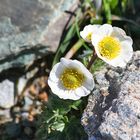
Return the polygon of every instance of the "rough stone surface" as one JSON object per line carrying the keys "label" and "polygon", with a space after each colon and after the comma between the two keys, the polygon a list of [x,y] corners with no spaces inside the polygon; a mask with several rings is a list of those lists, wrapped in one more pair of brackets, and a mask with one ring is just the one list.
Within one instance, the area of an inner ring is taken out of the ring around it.
{"label": "rough stone surface", "polygon": [[56,51],[57,48],[60,40],[63,29],[67,22],[70,16],[71,15],[63,11],[69,10],[73,11],[76,8],[78,0],[56,0],[58,1],[52,0],[1,0],[0,3],[0,71],[7,69],[11,67],[17,67],[29,64],[30,63],[35,59],[39,58],[45,55],[50,51],[52,52]]}
{"label": "rough stone surface", "polygon": [[5,123],[9,121],[12,121],[12,119],[10,115],[10,109],[4,109],[6,110],[0,109],[0,125]]}
{"label": "rough stone surface", "polygon": [[89,136],[89,140],[139,140],[140,138],[140,51],[138,51],[134,53],[134,55],[132,61],[127,65],[126,69],[114,68],[107,66],[103,69],[100,71],[95,73],[96,82],[96,86],[94,90],[92,95],[90,95],[89,99],[88,104],[83,114],[82,121],[83,127],[84,125],[85,130]]}
{"label": "rough stone surface", "polygon": [[14,105],[14,83],[8,80],[5,80],[1,82],[0,85],[0,107],[5,108],[9,108]]}

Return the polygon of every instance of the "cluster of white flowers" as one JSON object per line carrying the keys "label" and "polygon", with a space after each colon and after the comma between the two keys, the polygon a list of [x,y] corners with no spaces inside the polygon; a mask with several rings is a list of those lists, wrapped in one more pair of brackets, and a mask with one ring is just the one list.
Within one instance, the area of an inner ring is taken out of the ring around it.
{"label": "cluster of white flowers", "polygon": [[[127,36],[125,32],[125,31],[120,28],[116,27],[112,27],[112,26],[108,24],[103,24],[105,25],[88,25],[84,27],[83,31],[80,32],[81,37],[86,41],[90,43],[94,46],[95,50],[96,53],[98,57],[107,63],[115,67],[119,66],[120,67],[125,67],[127,63],[131,58],[133,53],[132,43],[133,43],[131,37]],[[76,60],[71,60],[63,58],[61,58],[60,62],[55,65],[54,66],[51,71],[48,79],[48,83],[53,93],[59,96],[60,98],[67,99],[77,100],[84,96],[87,96],[91,91],[94,87],[94,80],[92,75],[82,63]]]}
{"label": "cluster of white flowers", "polygon": [[120,67],[125,67],[128,61],[131,59],[133,52],[132,44],[133,42],[131,38],[132,37],[127,36],[125,32],[125,31],[120,28],[116,27],[112,27],[112,26],[108,24],[103,24],[105,25],[91,25],[85,26],[84,30],[80,32],[81,37],[86,41],[89,42],[91,42],[95,49],[97,56],[104,61],[109,64],[115,67],[119,66]]}

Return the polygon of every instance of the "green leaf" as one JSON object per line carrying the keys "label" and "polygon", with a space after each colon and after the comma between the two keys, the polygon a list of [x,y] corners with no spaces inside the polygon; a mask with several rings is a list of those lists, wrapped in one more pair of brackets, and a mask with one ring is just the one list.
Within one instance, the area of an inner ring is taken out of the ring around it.
{"label": "green leaf", "polygon": [[107,20],[108,23],[111,23],[111,8],[109,3],[108,0],[103,0],[103,4],[105,13]]}
{"label": "green leaf", "polygon": [[118,0],[109,0],[109,1],[111,8],[111,9],[115,9],[116,8],[118,4]]}
{"label": "green leaf", "polygon": [[65,123],[62,121],[57,121],[53,123],[51,127],[52,127],[53,130],[56,130],[62,132],[63,131],[65,127]]}
{"label": "green leaf", "polygon": [[63,55],[67,48],[71,40],[74,36],[76,32],[76,26],[74,23],[69,29],[65,37],[62,42],[61,42],[59,47],[54,58],[52,66],[56,64],[58,62],[59,62],[60,57]]}
{"label": "green leaf", "polygon": [[82,102],[82,100],[78,100],[74,102],[73,101],[73,106],[78,107]]}

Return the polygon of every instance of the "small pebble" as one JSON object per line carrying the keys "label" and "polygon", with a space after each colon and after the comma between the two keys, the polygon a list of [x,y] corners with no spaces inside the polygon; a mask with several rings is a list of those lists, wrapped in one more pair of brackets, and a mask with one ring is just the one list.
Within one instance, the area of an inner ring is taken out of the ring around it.
{"label": "small pebble", "polygon": [[0,83],[0,107],[5,108],[9,108],[13,106],[14,104],[14,83],[11,81],[7,79],[3,81]]}
{"label": "small pebble", "polygon": [[48,94],[45,92],[43,92],[38,95],[39,100],[47,102],[48,100]]}

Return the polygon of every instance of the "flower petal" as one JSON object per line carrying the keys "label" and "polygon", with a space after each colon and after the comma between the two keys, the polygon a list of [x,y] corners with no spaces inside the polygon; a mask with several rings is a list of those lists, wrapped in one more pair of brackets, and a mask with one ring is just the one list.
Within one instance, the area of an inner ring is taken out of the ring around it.
{"label": "flower petal", "polygon": [[120,28],[116,27],[113,27],[113,31],[111,35],[111,36],[116,38],[116,40],[117,38],[119,42],[127,41],[132,47],[133,42],[131,38],[132,37],[127,36],[125,32],[125,31]]}
{"label": "flower petal", "polygon": [[121,56],[118,57],[110,61],[106,61],[107,63],[115,67],[125,67],[126,65],[126,63]]}
{"label": "flower petal", "polygon": [[101,26],[97,24],[93,25],[90,24],[90,25],[85,26],[83,30],[83,31],[80,32],[80,35],[85,41],[90,42],[91,42],[90,38],[89,40],[88,37],[91,33],[91,37],[93,33],[94,34],[95,31],[96,33],[96,30]]}
{"label": "flower petal", "polygon": [[89,90],[93,90],[93,89],[95,85],[93,78],[89,78],[87,75],[87,78],[83,84],[83,86]]}
{"label": "flower petal", "polygon": [[80,96],[76,94],[75,95],[75,90],[65,90],[67,91],[63,92],[63,96],[59,96],[60,98],[65,99],[77,100],[81,98],[81,96]]}
{"label": "flower petal", "polygon": [[62,93],[60,91],[64,89],[62,87],[61,89],[58,82],[54,82],[50,80],[48,80],[48,85],[50,86],[53,93],[59,96],[59,93]]}
{"label": "flower petal", "polygon": [[[127,40],[122,42],[121,43],[122,51],[121,55],[126,63],[132,58],[133,52],[132,44],[132,40],[131,38],[128,42]],[[130,40],[131,40],[131,41],[130,42]]]}
{"label": "flower petal", "polygon": [[90,90],[88,90],[83,86],[75,90],[75,94],[81,97],[87,96],[90,92]]}
{"label": "flower petal", "polygon": [[111,35],[112,31],[113,31],[113,27],[109,24],[105,24],[103,25],[98,28],[99,30],[98,29],[97,34],[103,36],[107,36]]}
{"label": "flower petal", "polygon": [[70,63],[71,65],[71,60],[65,58],[61,58],[60,61],[63,66],[68,67],[69,65]]}
{"label": "flower petal", "polygon": [[62,70],[63,69],[58,67],[61,67],[60,63],[57,63],[52,69],[50,73],[49,80],[56,82],[59,80],[59,73],[61,72],[60,69]]}
{"label": "flower petal", "polygon": [[67,99],[78,100],[80,97],[76,95],[74,91],[72,90],[67,90],[59,83],[55,83],[51,81],[48,81],[49,86],[52,87],[51,89],[54,94],[56,94],[59,98],[63,99]]}

